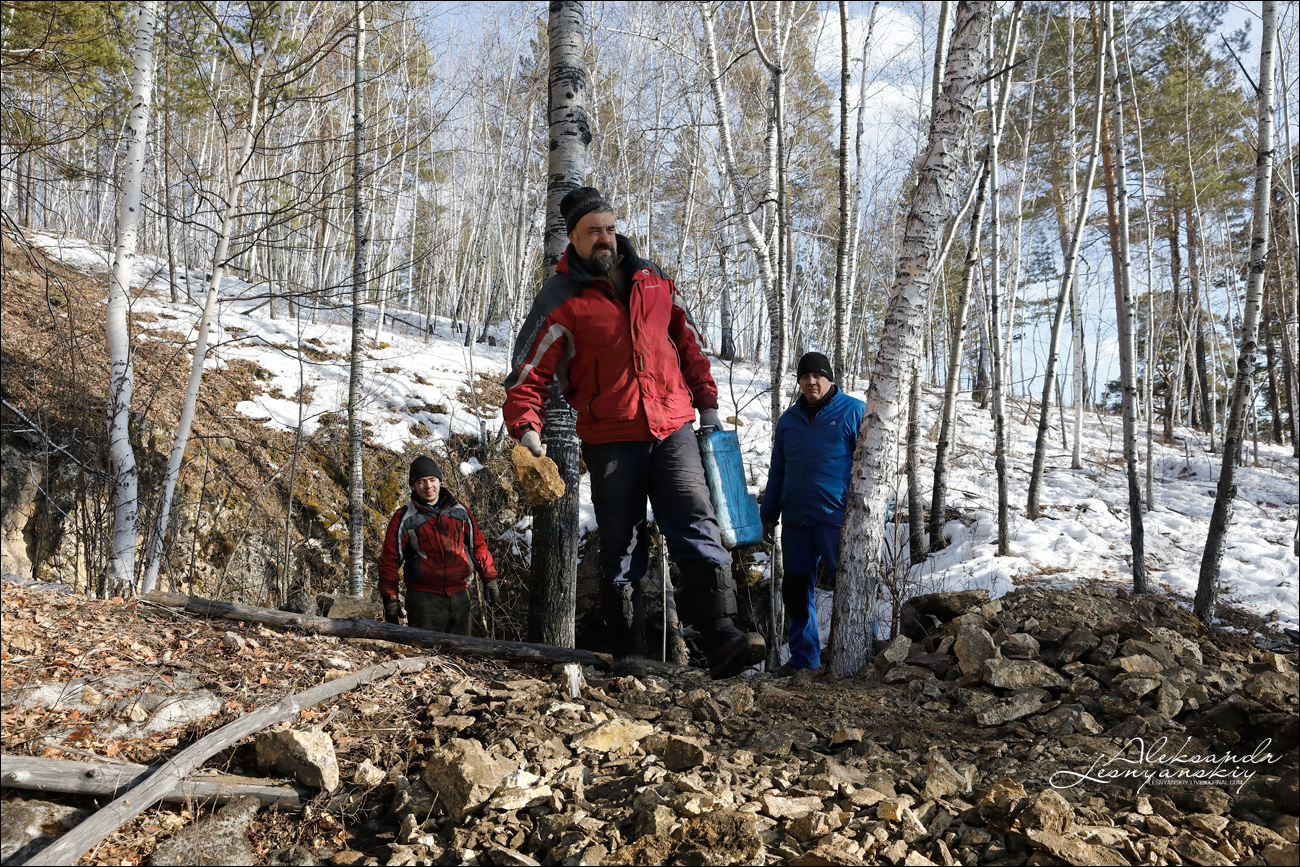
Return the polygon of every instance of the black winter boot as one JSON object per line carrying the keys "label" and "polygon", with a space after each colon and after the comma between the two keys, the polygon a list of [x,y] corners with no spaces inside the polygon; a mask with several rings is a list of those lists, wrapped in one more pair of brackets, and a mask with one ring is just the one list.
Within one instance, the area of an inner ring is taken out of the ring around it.
{"label": "black winter boot", "polygon": [[647,673],[647,647],[644,636],[645,616],[643,597],[639,584],[617,584],[602,583],[602,610],[611,642],[614,659],[611,673],[615,676],[628,676],[644,677]]}
{"label": "black winter boot", "polygon": [[711,676],[716,679],[731,677],[766,658],[766,646],[763,637],[756,633],[745,633],[736,627],[733,620],[738,611],[734,586],[728,566],[705,561],[688,561],[681,565],[683,580],[683,604],[679,614],[700,632],[700,646],[708,661]]}

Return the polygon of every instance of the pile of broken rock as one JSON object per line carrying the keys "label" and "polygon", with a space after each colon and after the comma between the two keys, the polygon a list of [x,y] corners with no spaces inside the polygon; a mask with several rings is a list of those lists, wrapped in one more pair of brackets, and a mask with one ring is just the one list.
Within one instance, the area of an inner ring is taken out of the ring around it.
{"label": "pile of broken rock", "polygon": [[[696,670],[607,680],[591,669],[577,695],[557,671],[473,673],[450,666],[412,688],[397,680],[374,687],[376,702],[401,701],[403,728],[383,736],[387,746],[356,736],[375,725],[364,696],[343,705],[309,742],[265,734],[255,744],[262,768],[279,770],[320,793],[292,822],[294,845],[260,850],[270,863],[371,865],[462,864],[947,864],[1296,864],[1299,765],[1295,647],[1258,648],[1236,634],[1206,630],[1174,600],[1079,586],[1071,589],[1024,588],[993,602],[977,591],[916,597],[904,607],[901,634],[878,648],[875,667],[856,678],[755,676],[715,682]],[[286,840],[284,815],[235,802],[225,808],[223,840],[236,816],[256,841]],[[1218,770],[1236,776],[1167,782],[1163,771],[1212,771],[1196,759],[1229,754]],[[173,841],[212,839],[201,825],[172,832]],[[325,757],[298,771],[292,758]],[[166,840],[153,852],[164,864]]]}
{"label": "pile of broken rock", "polygon": [[[918,597],[905,610],[906,631],[880,649],[877,672],[848,681],[804,676],[788,682],[764,676],[718,684],[697,677],[614,679],[568,699],[556,686],[515,684],[431,699],[432,740],[419,761],[389,775],[398,830],[380,833],[368,852],[336,853],[337,864],[629,864],[1297,864],[1296,658],[1208,633],[1172,600],[1077,587],[1069,590],[1023,590],[995,602],[979,592]],[[1177,741],[1185,757],[1232,751],[1251,778],[1220,786],[1106,780],[1096,763],[1121,752],[1158,775]]]}

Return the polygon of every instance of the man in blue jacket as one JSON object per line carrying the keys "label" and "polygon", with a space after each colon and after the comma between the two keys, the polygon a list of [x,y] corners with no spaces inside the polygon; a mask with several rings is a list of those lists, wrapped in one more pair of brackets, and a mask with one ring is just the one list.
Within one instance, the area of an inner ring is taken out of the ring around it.
{"label": "man in blue jacket", "polygon": [[782,599],[788,621],[790,658],[776,673],[788,675],[799,669],[814,669],[820,667],[820,641],[813,599],[819,563],[831,576],[837,571],[840,540],[854,451],[865,407],[863,402],[840,391],[834,383],[834,373],[827,357],[812,351],[801,358],[796,369],[801,397],[778,419],[768,479],[760,510],[766,541],[773,542],[777,520],[784,517]]}

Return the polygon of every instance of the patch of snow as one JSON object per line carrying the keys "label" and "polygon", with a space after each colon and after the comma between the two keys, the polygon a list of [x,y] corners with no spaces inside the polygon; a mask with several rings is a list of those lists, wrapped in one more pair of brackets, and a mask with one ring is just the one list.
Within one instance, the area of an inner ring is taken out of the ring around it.
{"label": "patch of snow", "polygon": [[[970,401],[968,393],[960,396],[949,480],[949,506],[962,512],[963,520],[947,522],[950,545],[917,566],[906,565],[904,528],[885,545],[884,568],[900,594],[985,587],[995,598],[1030,580],[1059,585],[1083,581],[1131,582],[1128,499],[1120,446],[1120,418],[1089,413],[1084,420],[1081,469],[1071,469],[1071,450],[1054,426],[1041,497],[1043,517],[1031,523],[1023,515],[1037,420],[1020,397],[1008,401],[1008,472],[1011,510],[1010,557],[995,556],[997,498],[991,414]],[[371,442],[398,452],[413,447],[436,450],[440,441],[453,434],[480,435],[480,419],[460,397],[474,384],[470,371],[499,379],[508,371],[511,336],[499,325],[490,330],[497,343],[464,345],[464,336],[439,319],[427,335],[423,317],[397,310],[401,319],[385,323],[381,342],[365,341],[365,388],[359,408]],[[245,359],[268,371],[263,394],[235,406],[238,413],[290,431],[299,425],[298,394],[304,394],[302,433],[312,434],[324,414],[347,412],[350,324],[344,315],[322,312],[318,322],[290,316],[282,303],[272,312],[265,284],[252,284],[227,276],[213,323],[208,366],[221,367]],[[1300,463],[1285,449],[1260,442],[1258,467],[1247,443],[1247,465],[1239,468],[1239,496],[1221,569],[1221,599],[1297,627],[1300,571],[1292,546],[1300,507]],[[1194,594],[1221,460],[1200,432],[1176,427],[1174,444],[1154,444],[1156,504],[1143,515],[1149,577],[1154,585],[1187,595]],[[767,481],[772,426],[766,365],[712,359],[723,419],[734,418],[751,491],[761,492]],[[169,302],[164,262],[142,255],[133,265],[133,310],[147,340],[165,331],[193,333],[200,314],[205,275],[188,282],[195,301]],[[81,241],[37,235],[36,244],[67,265],[98,272],[108,270],[112,252]],[[929,388],[923,396],[923,428],[933,442],[942,392]],[[580,524],[584,534],[596,528],[586,477],[579,487]],[[531,519],[523,519],[501,538],[515,547],[531,544]],[[489,436],[497,435],[503,422],[499,410],[482,422]],[[795,398],[793,372],[782,385],[784,406]],[[905,478],[897,476],[894,502],[904,503]],[[929,498],[933,467],[922,473],[923,497]],[[861,399],[865,382],[840,384]],[[368,308],[366,334],[373,335],[374,308]],[[887,624],[890,599],[884,598],[879,609]],[[1145,462],[1145,436],[1139,436],[1139,450]],[[475,462],[466,462],[461,472],[476,472]],[[900,441],[896,464],[903,466],[903,445]]]}

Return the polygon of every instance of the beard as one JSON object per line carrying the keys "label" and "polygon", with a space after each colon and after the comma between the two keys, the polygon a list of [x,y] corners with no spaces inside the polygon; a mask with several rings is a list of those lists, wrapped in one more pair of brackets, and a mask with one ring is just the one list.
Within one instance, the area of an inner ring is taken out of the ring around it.
{"label": "beard", "polygon": [[585,269],[590,273],[597,276],[603,276],[613,269],[617,261],[616,252],[611,248],[602,246],[594,248],[590,257],[582,257],[582,263]]}

